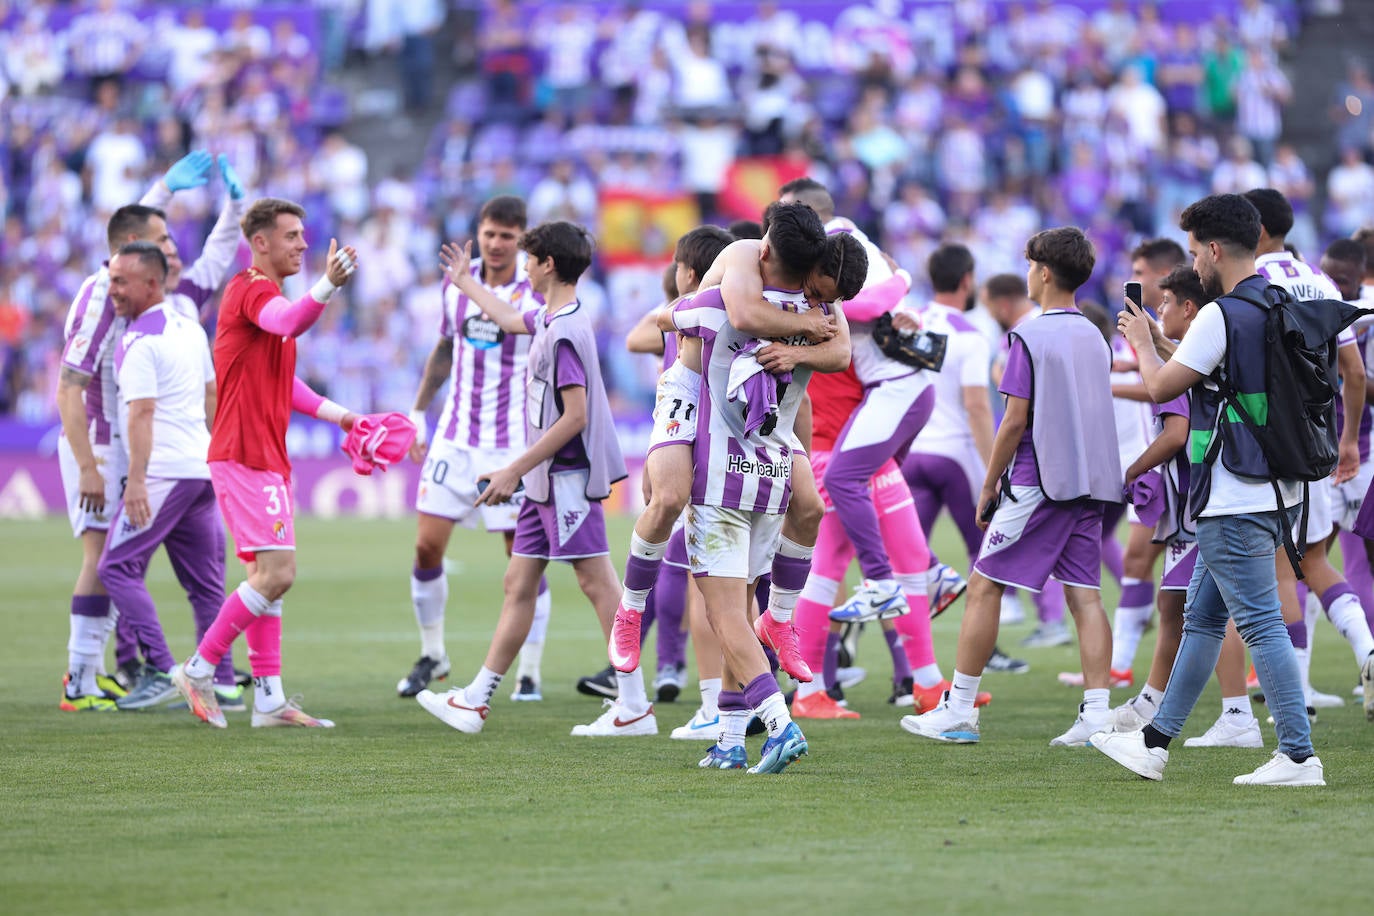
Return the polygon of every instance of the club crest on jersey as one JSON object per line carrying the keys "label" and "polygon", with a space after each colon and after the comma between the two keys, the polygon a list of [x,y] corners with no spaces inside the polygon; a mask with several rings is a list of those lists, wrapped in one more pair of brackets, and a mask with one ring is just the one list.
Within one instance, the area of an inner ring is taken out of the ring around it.
{"label": "club crest on jersey", "polygon": [[88,351],[91,340],[83,335],[75,335],[68,348],[67,358],[69,362],[79,363],[83,360]]}
{"label": "club crest on jersey", "polygon": [[286,528],[285,523],[279,519],[273,522],[273,535],[279,542],[285,540],[286,534]]}
{"label": "club crest on jersey", "polygon": [[676,436],[680,428],[680,422],[676,420],[672,420],[665,426],[665,434],[669,436]]}
{"label": "club crest on jersey", "polygon": [[462,333],[465,340],[476,349],[487,350],[498,346],[505,340],[506,332],[492,320],[482,315],[473,315],[465,319],[462,328]]}

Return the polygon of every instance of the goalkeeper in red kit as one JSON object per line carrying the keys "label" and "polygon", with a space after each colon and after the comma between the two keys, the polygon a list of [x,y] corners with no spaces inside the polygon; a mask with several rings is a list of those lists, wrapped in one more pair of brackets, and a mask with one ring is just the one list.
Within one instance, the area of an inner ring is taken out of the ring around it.
{"label": "goalkeeper in red kit", "polygon": [[170,675],[195,716],[218,728],[227,727],[211,684],[215,665],[241,632],[247,641],[255,687],[252,726],[332,727],[332,721],[312,717],[286,698],[281,685],[281,601],[296,575],[291,472],[285,441],[290,414],[294,410],[351,428],[357,416],[317,394],[295,377],[296,339],[318,320],[334,292],[345,284],[357,266],[356,250],[331,241],[325,274],[300,301],[292,302],[281,294],[281,281],[299,272],[307,246],[303,227],[304,209],[290,201],[268,198],[253,203],[240,223],[252,251],[252,266],[231,279],[223,294],[213,352],[219,399],[212,429],[208,458],[215,495],[248,577],[228,597],[193,655]]}

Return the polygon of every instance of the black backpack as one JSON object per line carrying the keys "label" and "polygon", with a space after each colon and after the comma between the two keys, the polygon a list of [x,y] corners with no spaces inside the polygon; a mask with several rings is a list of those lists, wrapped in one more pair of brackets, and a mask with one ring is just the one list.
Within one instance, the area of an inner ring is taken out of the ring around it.
{"label": "black backpack", "polygon": [[[1283,526],[1283,543],[1298,578],[1304,578],[1298,564],[1306,547],[1308,483],[1330,476],[1338,462],[1336,414],[1338,400],[1337,335],[1366,311],[1339,300],[1296,300],[1287,289],[1270,283],[1258,297],[1253,288],[1239,287],[1222,298],[1242,301],[1266,311],[1264,349],[1267,413],[1262,423],[1253,416],[1224,373],[1224,364],[1211,375],[1222,397],[1222,410],[1230,410],[1242,421],[1263,452],[1280,512],[1286,509],[1278,483],[1279,479],[1303,481],[1303,509],[1299,526],[1303,543],[1294,544],[1288,526]],[[1222,436],[1215,436],[1203,460],[1209,468],[1220,451]]]}

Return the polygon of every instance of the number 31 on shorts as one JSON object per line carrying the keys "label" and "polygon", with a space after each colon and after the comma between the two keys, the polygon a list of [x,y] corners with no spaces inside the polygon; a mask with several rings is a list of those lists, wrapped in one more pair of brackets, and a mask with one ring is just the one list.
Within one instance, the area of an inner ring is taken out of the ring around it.
{"label": "number 31 on shorts", "polygon": [[265,509],[266,514],[274,516],[284,514],[290,514],[289,495],[289,488],[285,485],[273,485],[261,487],[267,498]]}

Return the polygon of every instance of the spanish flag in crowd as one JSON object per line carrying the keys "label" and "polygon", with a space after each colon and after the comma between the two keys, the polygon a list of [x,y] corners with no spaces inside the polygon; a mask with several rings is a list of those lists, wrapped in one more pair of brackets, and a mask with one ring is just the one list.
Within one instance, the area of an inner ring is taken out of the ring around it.
{"label": "spanish flag in crowd", "polygon": [[700,213],[694,197],[685,193],[659,195],[641,192],[607,189],[600,193],[599,233],[597,249],[598,258],[606,267],[645,262],[664,263],[672,260],[678,238],[700,224]]}
{"label": "spanish flag in crowd", "polygon": [[723,216],[733,219],[759,220],[768,204],[776,200],[779,187],[791,180],[806,176],[811,168],[807,157],[760,156],[736,159],[727,172],[718,200],[718,208]]}

